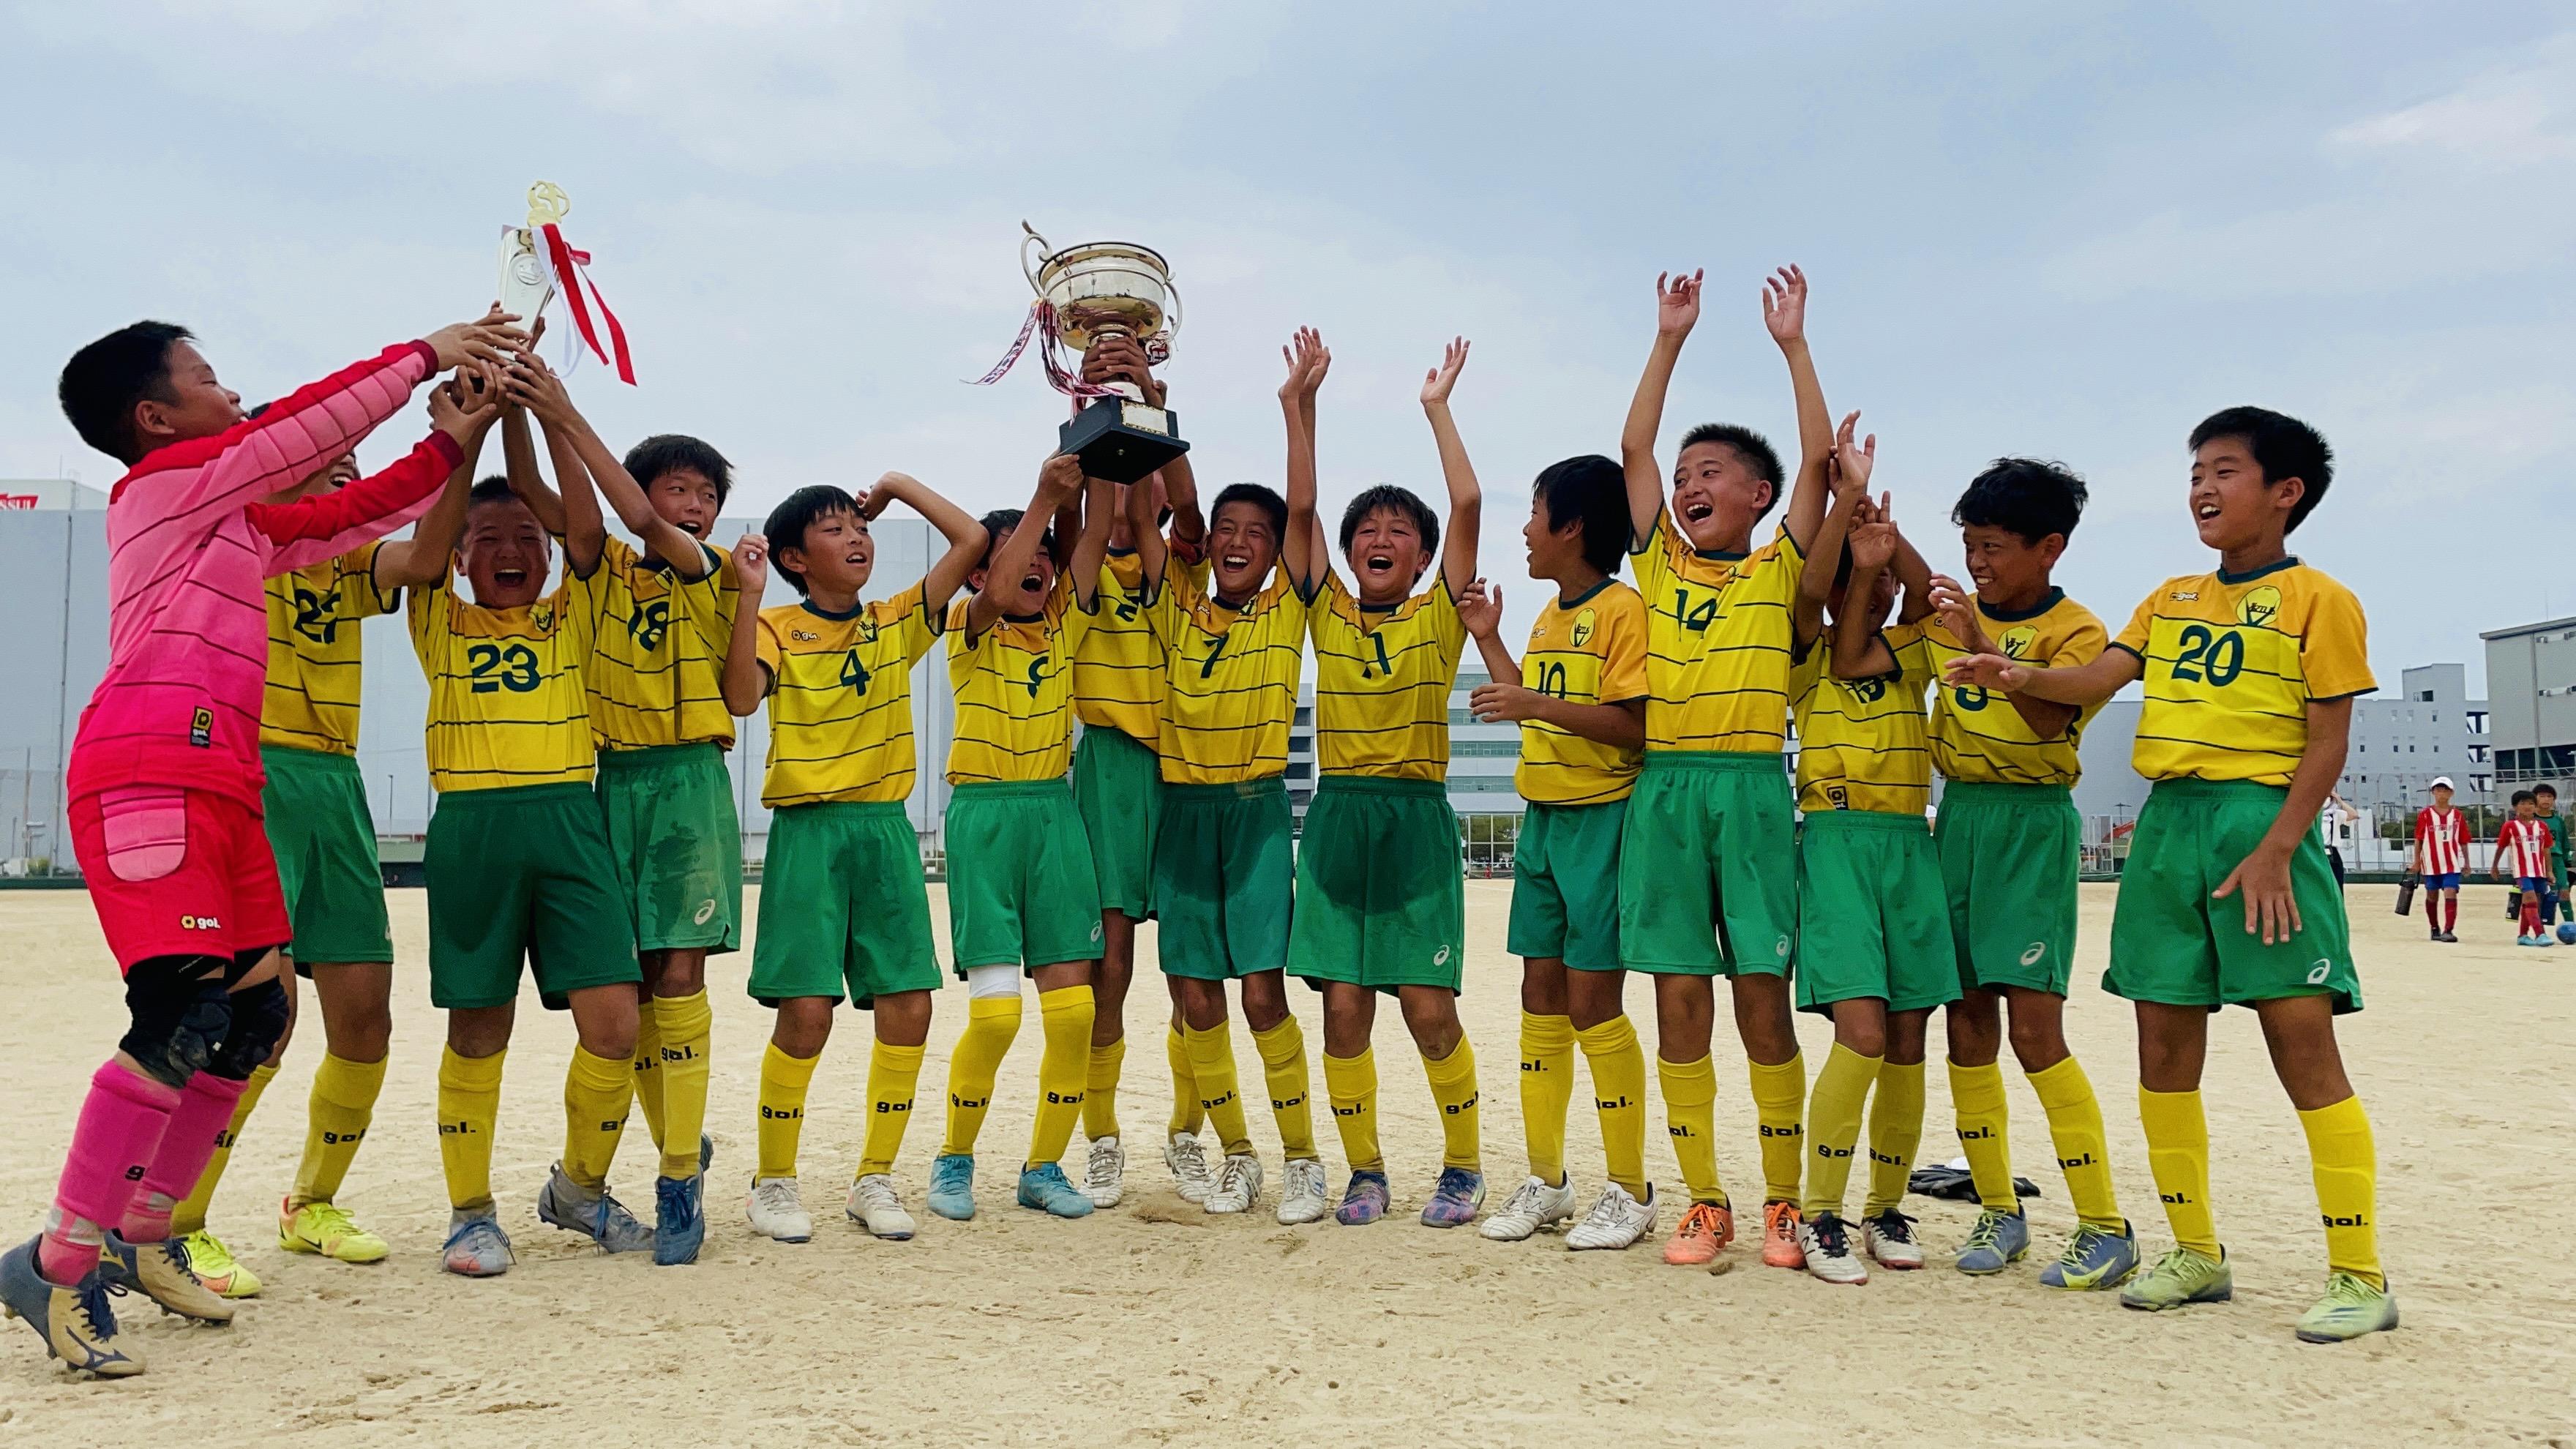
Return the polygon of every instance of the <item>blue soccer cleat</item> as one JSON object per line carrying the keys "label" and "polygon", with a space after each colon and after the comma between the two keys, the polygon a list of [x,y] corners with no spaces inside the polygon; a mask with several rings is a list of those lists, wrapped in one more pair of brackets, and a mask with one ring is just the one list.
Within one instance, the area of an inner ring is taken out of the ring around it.
{"label": "blue soccer cleat", "polygon": [[557,1162],[537,1200],[537,1216],[546,1224],[585,1235],[609,1253],[643,1251],[656,1245],[654,1231],[646,1228],[604,1188],[594,1193],[579,1187]]}
{"label": "blue soccer cleat", "polygon": [[1061,1218],[1080,1218],[1090,1214],[1095,1206],[1090,1197],[1072,1185],[1057,1162],[1024,1168],[1017,1185],[1017,1200],[1020,1206],[1040,1210]]}
{"label": "blue soccer cleat", "polygon": [[2030,1235],[2026,1217],[2020,1212],[2006,1213],[1983,1209],[1968,1238],[1957,1254],[1955,1265],[1958,1271],[1975,1277],[1999,1273],[2027,1253]]}
{"label": "blue soccer cleat", "polygon": [[77,1285],[63,1286],[44,1279],[38,1265],[39,1239],[32,1239],[0,1256],[0,1309],[7,1317],[24,1319],[46,1344],[49,1356],[60,1359],[74,1371],[106,1378],[134,1376],[145,1371],[142,1360],[119,1343],[117,1322],[109,1302],[110,1294],[126,1291],[111,1284],[101,1272],[93,1269]]}
{"label": "blue soccer cleat", "polygon": [[657,1218],[654,1230],[653,1259],[660,1266],[682,1265],[695,1262],[707,1232],[702,1209],[703,1173],[684,1179],[656,1177]]}
{"label": "blue soccer cleat", "polygon": [[973,1193],[974,1159],[971,1154],[939,1154],[933,1162],[927,1199],[930,1210],[940,1217],[955,1221],[971,1221],[976,1211]]}
{"label": "blue soccer cleat", "polygon": [[2118,1233],[2087,1224],[2079,1224],[2059,1259],[2042,1268],[2040,1280],[2044,1286],[2073,1290],[2102,1290],[2120,1286],[2137,1271],[2141,1261],[2134,1231],[2126,1222]]}

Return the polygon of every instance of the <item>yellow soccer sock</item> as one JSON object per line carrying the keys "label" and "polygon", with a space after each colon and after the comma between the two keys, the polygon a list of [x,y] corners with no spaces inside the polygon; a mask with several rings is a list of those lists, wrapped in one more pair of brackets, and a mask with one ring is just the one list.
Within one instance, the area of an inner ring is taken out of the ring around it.
{"label": "yellow soccer sock", "polygon": [[567,1072],[564,1091],[566,1134],[562,1162],[565,1174],[577,1186],[593,1193],[603,1190],[633,1096],[635,1078],[631,1061],[615,1061],[594,1055],[576,1044]]}
{"label": "yellow soccer sock", "polygon": [[870,1114],[858,1176],[890,1172],[913,1112],[918,1078],[925,1050],[924,1046],[903,1046],[877,1041],[872,1052],[868,1083]]}
{"label": "yellow soccer sock", "polygon": [[1865,1218],[1901,1207],[1921,1138],[1925,1105],[1925,1064],[1884,1062],[1877,1076],[1868,1119],[1871,1162],[1870,1188],[1864,1209]]}
{"label": "yellow soccer sock", "polygon": [[1253,1032],[1257,1051],[1264,1064],[1265,1083],[1286,1160],[1317,1158],[1311,1111],[1311,1082],[1301,1029],[1292,1016],[1270,1029]]}
{"label": "yellow soccer sock", "polygon": [[1866,1098],[1883,1064],[1880,1057],[1864,1056],[1836,1043],[1814,1083],[1806,1115],[1810,1149],[1809,1167],[1802,1204],[1802,1215],[1811,1220],[1824,1211],[1841,1214],[1853,1155],[1857,1149]]}
{"label": "yellow soccer sock", "polygon": [[1082,1113],[1088,1069],[1089,1045],[1097,1011],[1091,986],[1084,984],[1039,993],[1043,1044],[1039,1070],[1039,1092],[1026,1168],[1060,1162]]}
{"label": "yellow soccer sock", "polygon": [[1953,1098],[1957,1134],[1970,1167],[1972,1182],[1985,1210],[2010,1214],[2020,1211],[2010,1163],[2008,1140],[2008,1108],[1999,1064],[1965,1066],[1950,1061],[1948,1071]]}
{"label": "yellow soccer sock", "polygon": [[1436,1060],[1424,1058],[1424,1067],[1436,1106],[1440,1109],[1444,1141],[1443,1167],[1481,1172],[1481,1145],[1478,1092],[1473,1047],[1462,1029],[1458,1044],[1447,1057]]}
{"label": "yellow soccer sock", "polygon": [[661,1064],[658,1073],[663,1104],[662,1133],[655,1138],[661,1147],[659,1175],[683,1181],[701,1172],[699,1147],[705,1124],[711,1053],[712,1011],[704,989],[690,996],[653,998],[648,1005],[659,1026]]}
{"label": "yellow soccer sock", "polygon": [[1711,1058],[1705,1055],[1691,1063],[1674,1063],[1658,1057],[1657,1068],[1667,1109],[1668,1126],[1681,1176],[1691,1200],[1732,1207],[1721,1183],[1715,1161],[1713,1135],[1714,1070]]}
{"label": "yellow soccer sock", "polygon": [[1208,1122],[1213,1125],[1228,1156],[1252,1151],[1232,1050],[1229,1021],[1222,1020],[1205,1030],[1184,1027],[1184,1035],[1191,1066],[1194,1094]]}
{"label": "yellow soccer sock", "polygon": [[225,1129],[217,1137],[215,1147],[190,1194],[174,1206],[171,1217],[171,1236],[178,1237],[205,1228],[208,1205],[225,1171],[233,1147],[265,1089],[277,1072],[277,1067],[264,1064],[252,1070]]}
{"label": "yellow soccer sock", "polygon": [[1643,1163],[1643,1146],[1646,1123],[1646,1072],[1644,1055],[1630,1020],[1624,1014],[1576,1033],[1590,1069],[1609,1178],[1642,1202],[1649,1190]]}
{"label": "yellow soccer sock", "polygon": [[1350,1170],[1382,1172],[1384,1167],[1377,1131],[1377,1075],[1372,1051],[1364,1049],[1357,1057],[1343,1058],[1324,1053],[1322,1060],[1330,1105]]}
{"label": "yellow soccer sock", "polygon": [[1804,1161],[1805,1137],[1802,1123],[1807,1085],[1802,1052],[1777,1065],[1748,1061],[1751,1089],[1756,1105],[1766,1202],[1795,1202],[1799,1199]]}
{"label": "yellow soccer sock", "polygon": [[1123,1037],[1105,1046],[1095,1045],[1089,1047],[1082,1129],[1087,1140],[1122,1136],[1116,1110],[1116,1096],[1122,1073],[1125,1041]]}
{"label": "yellow soccer sock", "polygon": [[443,1046],[437,1089],[439,1140],[443,1172],[453,1210],[491,1209],[490,1173],[505,1052],[482,1058],[466,1058]]}
{"label": "yellow soccer sock", "polygon": [[2070,1056],[2028,1078],[2046,1113],[2056,1158],[2067,1185],[2071,1203],[2081,1222],[2110,1232],[2120,1231],[2126,1222],[2118,1206],[2108,1163],[2106,1133],[2093,1087],[2077,1060]]}
{"label": "yellow soccer sock", "polygon": [[800,1059],[784,1051],[773,1040],[764,1050],[759,1080],[756,1179],[797,1177],[797,1166],[809,1084],[819,1062],[819,1055]]}
{"label": "yellow soccer sock", "polygon": [[666,1121],[659,1019],[648,995],[640,1004],[637,1039],[633,1063],[633,1097],[646,1119],[650,1136],[658,1154],[665,1140]]}
{"label": "yellow soccer sock", "polygon": [[1205,1123],[1205,1112],[1199,1099],[1187,1044],[1180,1028],[1167,1025],[1167,1060],[1173,1084],[1173,1110],[1166,1129],[1169,1135],[1196,1135]]}
{"label": "yellow soccer sock", "polygon": [[1567,1119],[1573,1088],[1575,1034],[1569,1016],[1539,1015],[1524,1011],[1521,1017],[1519,1091],[1530,1174],[1552,1184],[1564,1181]]}
{"label": "yellow soccer sock", "polygon": [[950,1057],[947,1097],[946,1137],[941,1150],[943,1155],[971,1155],[990,1106],[999,1067],[1021,1027],[1022,999],[1015,995],[969,1000],[969,1021]]}
{"label": "yellow soccer sock", "polygon": [[2385,1281],[2377,1249],[2375,1222],[2375,1146],[2371,1125],[2356,1095],[2319,1109],[2299,1113],[2310,1147],[2313,1180],[2325,1227],[2330,1269],[2355,1275],[2384,1291]]}
{"label": "yellow soccer sock", "polygon": [[307,1140],[290,1195],[290,1206],[334,1201],[369,1126],[386,1071],[386,1060],[369,1063],[354,1062],[326,1053],[317,1068],[309,1095]]}
{"label": "yellow soccer sock", "polygon": [[2162,1093],[2139,1087],[2141,1121],[2147,1144],[2150,1169],[2177,1244],[2215,1260],[2222,1255],[2208,1198],[2209,1142],[2200,1092]]}

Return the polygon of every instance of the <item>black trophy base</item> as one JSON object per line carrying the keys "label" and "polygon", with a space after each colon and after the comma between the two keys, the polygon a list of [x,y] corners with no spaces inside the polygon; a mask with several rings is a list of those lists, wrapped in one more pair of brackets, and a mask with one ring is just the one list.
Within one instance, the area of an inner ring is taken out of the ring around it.
{"label": "black trophy base", "polygon": [[1189,450],[1189,444],[1177,436],[1176,417],[1171,411],[1121,397],[1104,397],[1095,400],[1059,429],[1059,451],[1080,457],[1086,475],[1122,484],[1138,482]]}

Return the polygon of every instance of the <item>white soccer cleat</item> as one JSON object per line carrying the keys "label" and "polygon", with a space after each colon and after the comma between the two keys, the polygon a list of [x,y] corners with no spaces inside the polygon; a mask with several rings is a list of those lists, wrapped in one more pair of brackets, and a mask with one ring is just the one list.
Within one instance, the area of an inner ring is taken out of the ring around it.
{"label": "white soccer cleat", "polygon": [[1092,1140],[1089,1145],[1082,1191],[1096,1208],[1104,1209],[1116,1206],[1123,1199],[1124,1151],[1119,1138],[1110,1136]]}
{"label": "white soccer cleat", "polygon": [[812,1219],[801,1203],[798,1178],[790,1177],[755,1178],[752,1184],[747,1204],[747,1219],[754,1233],[780,1242],[802,1243],[811,1239],[813,1228]]}
{"label": "white soccer cleat", "polygon": [[1534,1175],[1527,1178],[1512,1194],[1499,1211],[1486,1218],[1479,1231],[1485,1239],[1500,1241],[1524,1241],[1542,1227],[1573,1218],[1576,1200],[1569,1173],[1562,1182],[1553,1185]]}
{"label": "white soccer cleat", "polygon": [[1203,1208],[1208,1214],[1234,1214],[1246,1211],[1259,1200],[1263,1179],[1263,1170],[1257,1155],[1232,1153],[1226,1157],[1204,1199]]}
{"label": "white soccer cleat", "polygon": [[1174,1177],[1178,1193],[1186,1202],[1203,1203],[1214,1182],[1202,1141],[1196,1134],[1176,1133],[1171,1136],[1164,1149],[1165,1160]]}
{"label": "white soccer cleat", "polygon": [[851,1190],[846,1209],[847,1216],[877,1238],[893,1241],[908,1240],[914,1236],[916,1224],[899,1199],[890,1176],[882,1173],[858,1177]]}
{"label": "white soccer cleat", "polygon": [[1864,1285],[1869,1277],[1866,1263],[1853,1249],[1847,1226],[1836,1213],[1828,1211],[1800,1224],[1798,1231],[1806,1268],[1811,1275],[1825,1282],[1847,1285]]}
{"label": "white soccer cleat", "polygon": [[1924,1267],[1925,1253],[1914,1230],[1915,1219],[1896,1210],[1891,1209],[1863,1220],[1862,1233],[1864,1250],[1873,1261],[1891,1270],[1909,1270]]}
{"label": "white soccer cleat", "polygon": [[[1327,1179],[1323,1164],[1317,1159],[1289,1159],[1285,1165],[1281,1184],[1282,1194],[1276,1213],[1277,1222],[1288,1225],[1299,1225],[1319,1221],[1329,1209]],[[1258,1165],[1256,1161],[1255,1194],[1258,1190]]]}
{"label": "white soccer cleat", "polygon": [[1585,1217],[1564,1235],[1568,1250],[1626,1249],[1653,1231],[1658,1213],[1651,1183],[1645,1200],[1635,1198],[1616,1182],[1606,1184],[1602,1193]]}

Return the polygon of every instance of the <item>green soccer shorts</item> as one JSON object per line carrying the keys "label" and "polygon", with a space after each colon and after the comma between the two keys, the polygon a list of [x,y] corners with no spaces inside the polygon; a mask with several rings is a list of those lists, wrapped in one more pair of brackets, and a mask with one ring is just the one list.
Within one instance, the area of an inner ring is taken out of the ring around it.
{"label": "green soccer shorts", "polygon": [[2307,995],[2330,995],[2337,1013],[2359,1011],[2363,1005],[2350,953],[2348,921],[2323,847],[2314,830],[2301,830],[2290,864],[2292,899],[2302,924],[2287,940],[2268,945],[2245,929],[2244,895],[2210,896],[2268,833],[2287,795],[2286,789],[2249,781],[2158,780],[2141,811],[2119,885],[2104,990],[2131,1000],[2207,1007]]}
{"label": "green soccer shorts", "polygon": [[2082,822],[2066,786],[1959,782],[1945,786],[1935,832],[1935,845],[1945,892],[1961,990],[2016,987],[2063,996],[2067,994],[2076,934]]}
{"label": "green soccer shorts", "polygon": [[262,746],[261,756],[267,779],[263,794],[264,824],[275,859],[293,936],[290,952],[299,972],[309,977],[314,964],[391,963],[394,957],[376,838],[362,778],[354,757],[291,747]]}
{"label": "green soccer shorts", "polygon": [[1156,835],[1160,824],[1162,785],[1157,752],[1111,726],[1085,726],[1077,743],[1072,766],[1072,789],[1092,855],[1100,906],[1139,921],[1153,916],[1151,890]]}
{"label": "green soccer shorts", "polygon": [[739,949],[742,908],[741,842],[731,779],[720,747],[707,743],[598,752],[596,790],[632,931],[640,950],[705,949],[716,954]]}
{"label": "green soccer shorts", "polygon": [[598,806],[585,784],[560,783],[445,793],[438,798],[423,853],[428,892],[431,1002],[442,1010],[502,1006],[516,1000],[523,960],[531,967],[546,1006],[559,1010],[573,990],[641,981],[635,950]]}
{"label": "green soccer shorts", "polygon": [[1780,753],[1648,751],[1625,815],[1620,850],[1620,949],[1627,968],[1659,974],[1788,974],[1798,914],[1794,798]]}
{"label": "green soccer shorts", "polygon": [[1292,813],[1282,777],[1221,784],[1165,784],[1154,862],[1152,897],[1159,924],[1158,966],[1165,975],[1223,982],[1285,967],[1288,958],[1295,870]]}
{"label": "green soccer shorts", "polygon": [[1799,939],[1797,945],[1796,1002],[1801,1010],[1825,1012],[1837,1001],[1882,998],[1891,1012],[1921,1010],[1958,999],[1960,988],[1932,839],[1923,817],[1874,811],[1814,811],[1805,815],[1798,848]]}
{"label": "green soccer shorts", "polygon": [[1461,990],[1464,960],[1463,865],[1457,820],[1442,782],[1341,774],[1322,775],[1307,813],[1296,859],[1296,908],[1290,937],[1288,972],[1320,990],[1325,982],[1342,982],[1390,993],[1405,985]]}
{"label": "green soccer shorts", "polygon": [[1603,972],[1621,970],[1619,926],[1619,861],[1627,800],[1581,805],[1529,804],[1520,825],[1513,863],[1514,875],[1506,947],[1515,956],[1561,959],[1569,968]]}
{"label": "green soccer shorts", "polygon": [[1100,954],[1102,931],[1094,865],[1069,785],[1060,780],[960,784],[953,789],[946,815],[945,842],[954,970],[962,977],[971,968],[998,965],[1038,966],[1091,960]]}
{"label": "green soccer shorts", "polygon": [[748,994],[766,1006],[797,997],[847,998],[865,1010],[880,996],[941,987],[918,838],[903,802],[823,802],[783,807],[772,814]]}

